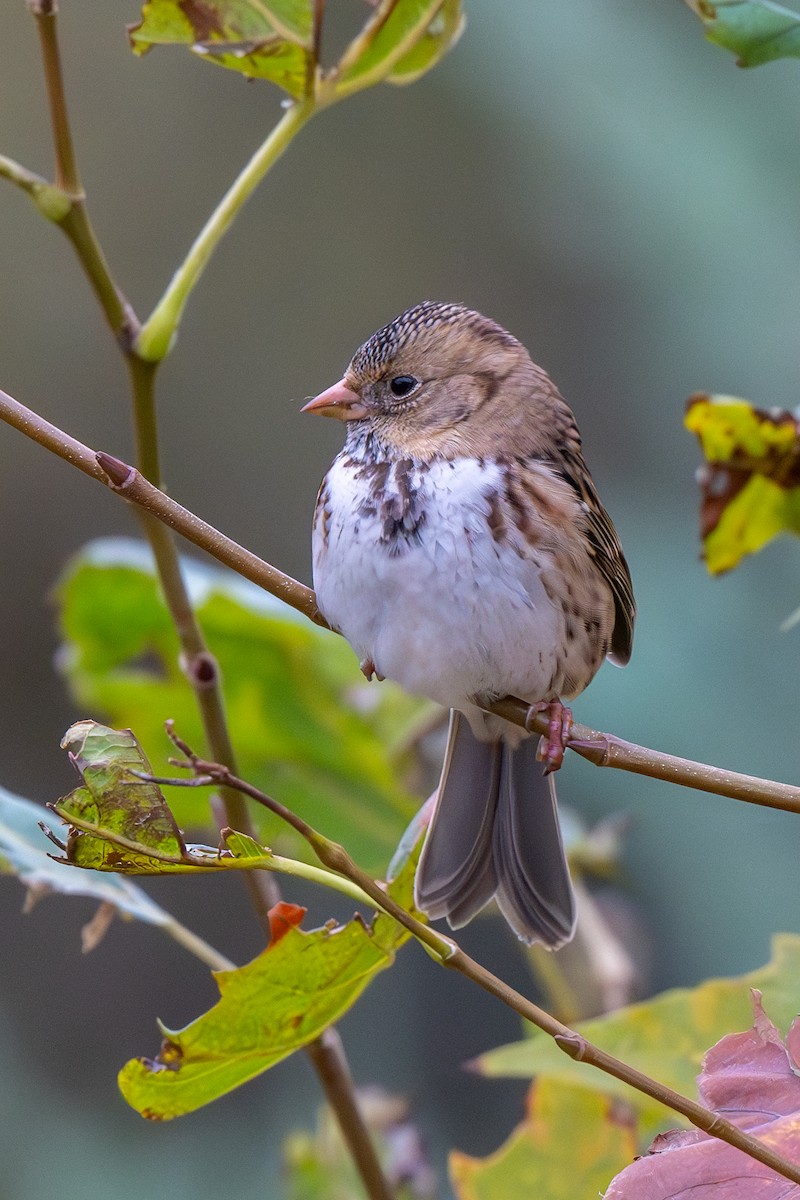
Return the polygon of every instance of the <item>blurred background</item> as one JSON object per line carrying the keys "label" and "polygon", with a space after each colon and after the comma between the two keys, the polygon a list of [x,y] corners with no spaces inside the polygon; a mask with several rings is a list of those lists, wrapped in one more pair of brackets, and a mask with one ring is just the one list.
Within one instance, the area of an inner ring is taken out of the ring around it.
{"label": "blurred background", "polygon": [[[286,571],[310,583],[309,527],[317,485],[340,442],[340,427],[299,417],[300,402],[338,378],[357,344],[407,305],[424,298],[462,300],[509,327],[553,377],[577,413],[590,466],[627,549],[640,611],[633,662],[624,673],[607,667],[575,706],[577,720],[677,754],[791,782],[798,775],[797,670],[799,629],[782,634],[779,624],[799,603],[797,546],[784,539],[724,579],[710,580],[698,556],[695,442],[681,427],[685,398],[697,389],[736,393],[764,406],[796,404],[800,240],[797,63],[785,61],[748,73],[703,39],[699,22],[681,2],[466,0],[467,32],[441,67],[412,88],[371,90],[312,121],[248,205],[191,300],[175,350],[160,374],[165,477],[175,498]],[[116,1089],[115,1072],[128,1057],[157,1050],[156,1015],[178,1028],[215,999],[207,971],[147,927],[117,923],[95,953],[81,958],[78,930],[94,909],[89,901],[50,899],[22,918],[20,884],[0,880],[3,967],[0,979],[0,1196],[16,1200],[151,1196],[277,1195],[279,1143],[288,1130],[313,1123],[320,1092],[301,1054],[204,1112],[158,1128],[127,1110]],[[167,49],[137,61],[128,51],[123,25],[139,16],[134,0],[66,0],[60,22],[75,136],[95,223],[121,286],[145,316],[216,200],[279,115],[279,92]],[[768,959],[770,933],[800,924],[797,819],[616,772],[601,772],[571,756],[560,777],[560,793],[588,822],[621,810],[631,815],[621,882],[649,932],[653,990],[751,969]],[[132,516],[120,502],[10,429],[0,427],[0,747],[0,784],[43,803],[74,786],[58,740],[76,713],[52,667],[58,637],[48,592],[65,560],[92,535],[136,532]],[[515,1016],[408,947],[341,1025],[357,1080],[408,1094],[441,1173],[448,1146],[486,1154],[519,1118],[523,1087],[465,1076],[463,1061],[520,1033]],[[86,442],[124,457],[132,455],[125,374],[66,241],[11,185],[0,189],[0,386]],[[35,30],[21,0],[0,17],[0,151],[49,176],[51,155]],[[258,936],[238,886],[180,880],[152,885],[153,895],[240,962],[258,951]],[[463,932],[465,948],[528,992],[531,980],[507,928],[489,919]],[[356,1],[338,6],[352,21]]]}

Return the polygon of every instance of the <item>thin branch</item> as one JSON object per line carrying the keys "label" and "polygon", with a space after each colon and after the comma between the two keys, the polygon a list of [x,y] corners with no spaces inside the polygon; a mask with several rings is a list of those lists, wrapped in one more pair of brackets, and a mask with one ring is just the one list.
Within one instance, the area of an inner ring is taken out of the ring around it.
{"label": "thin branch", "polygon": [[[800,813],[800,787],[751,776],[650,749],[576,723],[572,727],[568,747],[596,766],[614,768],[753,804],[790,812]],[[492,705],[490,711],[520,725],[525,725],[529,706],[517,698],[509,697]],[[546,732],[543,720],[527,723],[538,732]]]}
{"label": "thin branch", "polygon": [[[29,194],[34,195],[37,190],[51,185],[44,178],[24,167],[20,164],[4,155],[0,155],[0,177],[5,178]],[[64,197],[67,204],[71,202],[69,197],[62,191],[61,193]]]}
{"label": "thin branch", "polygon": [[328,627],[317,610],[313,591],[265,562],[184,508],[151,484],[134,468],[109,455],[99,454],[0,390],[0,419],[86,474],[145,510],[223,563],[323,626]]}
{"label": "thin branch", "polygon": [[376,906],[388,913],[428,949],[439,963],[462,974],[554,1039],[557,1046],[570,1057],[587,1063],[627,1084],[686,1117],[696,1127],[736,1148],[800,1185],[800,1169],[773,1151],[771,1147],[746,1133],[725,1118],[607,1053],[533,1003],[465,953],[452,938],[442,936],[398,905],[382,887],[357,865],[342,846],[328,839],[279,802],[243,780],[232,776],[224,766],[200,759],[172,730],[167,729],[174,743],[186,758],[185,766],[201,777],[206,777],[240,791],[284,820],[304,837],[324,866],[345,876],[371,897]]}
{"label": "thin branch", "polygon": [[50,111],[56,162],[56,184],[74,198],[82,197],[83,192],[76,161],[68,114],[57,34],[57,0],[29,0],[29,7],[35,19],[39,39]]}
{"label": "thin branch", "polygon": [[[50,111],[56,166],[56,194],[40,191],[36,196],[33,183],[29,189],[44,213],[56,221],[72,243],[82,267],[99,301],[107,322],[127,354],[140,326],[131,307],[114,283],[102,250],[88,216],[83,189],[79,174],[68,113],[57,33],[57,0],[28,0],[37,26]],[[14,181],[25,187],[24,181],[17,177]],[[53,211],[47,211],[52,202],[56,205]]]}
{"label": "thin branch", "polygon": [[[233,541],[150,484],[134,468],[109,455],[93,451],[0,390],[0,419],[149,513],[225,565],[306,616],[323,628],[330,628],[318,610],[313,591]],[[575,723],[568,747],[597,766],[613,767],[744,802],[800,814],[800,787],[730,771],[643,747]],[[528,704],[511,696],[492,705],[491,711],[518,725],[546,734],[546,719],[540,715],[531,716]]]}

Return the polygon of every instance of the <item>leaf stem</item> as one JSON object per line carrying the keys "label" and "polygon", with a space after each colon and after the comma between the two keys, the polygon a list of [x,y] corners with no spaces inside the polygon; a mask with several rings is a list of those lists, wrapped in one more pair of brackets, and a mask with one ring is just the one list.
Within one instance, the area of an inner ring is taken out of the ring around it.
{"label": "leaf stem", "polygon": [[317,109],[313,97],[292,104],[240,173],[207,221],[136,339],[136,353],[146,360],[154,363],[162,360],[170,350],[187,301],[217,245],[244,204],[266,173],[283,153],[295,136]]}
{"label": "leaf stem", "polygon": [[[222,854],[206,846],[188,845],[183,855],[177,855],[137,841],[119,832],[84,818],[59,803],[47,805],[61,820],[93,838],[100,839],[144,860],[134,865],[117,866],[113,868],[74,862],[68,857],[55,859],[79,868],[107,871],[123,875],[210,874],[226,871],[275,872],[303,879],[316,885],[338,891],[358,904],[387,911],[384,905],[340,873],[276,854],[264,847],[248,834],[263,852],[259,855]],[[133,771],[137,778],[161,786],[208,786],[216,783],[217,779],[197,777],[189,782]],[[163,864],[163,869],[147,864]]]}

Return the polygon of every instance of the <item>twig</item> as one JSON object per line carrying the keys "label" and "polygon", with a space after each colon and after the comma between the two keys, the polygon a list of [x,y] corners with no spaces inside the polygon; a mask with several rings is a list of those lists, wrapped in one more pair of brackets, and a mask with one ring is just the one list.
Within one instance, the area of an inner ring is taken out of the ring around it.
{"label": "twig", "polygon": [[[93,451],[0,390],[0,419],[149,513],[219,561],[305,615],[323,628],[330,628],[318,610],[313,591],[239,545],[146,481],[136,469],[109,455]],[[597,766],[613,767],[757,805],[800,814],[800,788],[731,771],[660,752],[575,723],[568,747]],[[541,715],[529,720],[529,706],[517,698],[510,697],[491,705],[491,711],[516,724],[546,733],[546,719]]]}
{"label": "twig", "polygon": [[329,840],[279,802],[243,780],[232,776],[226,767],[200,759],[183,740],[168,726],[170,737],[186,759],[185,766],[201,777],[205,776],[238,790],[284,820],[303,836],[324,866],[345,876],[370,896],[380,909],[388,913],[425,946],[439,963],[465,976],[553,1038],[557,1046],[570,1057],[587,1063],[616,1078],[686,1117],[696,1127],[736,1148],[800,1185],[800,1169],[773,1151],[771,1147],[746,1133],[725,1118],[610,1055],[533,1003],[465,953],[451,937],[444,937],[421,922],[400,906],[365,872],[353,861],[343,846]]}
{"label": "twig", "polygon": [[28,6],[34,18],[38,32],[48,98],[56,159],[56,184],[73,197],[82,196],[83,191],[77,167],[66,101],[57,34],[57,0],[29,0]]}

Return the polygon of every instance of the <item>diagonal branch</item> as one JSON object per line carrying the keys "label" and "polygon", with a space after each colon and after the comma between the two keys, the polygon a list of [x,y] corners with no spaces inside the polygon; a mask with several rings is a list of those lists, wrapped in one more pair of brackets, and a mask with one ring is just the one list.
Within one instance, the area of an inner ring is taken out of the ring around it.
{"label": "diagonal branch", "polygon": [[[208,554],[327,629],[327,623],[318,610],[313,591],[266,562],[220,532],[152,485],[134,468],[103,452],[97,453],[0,390],[0,419],[172,528]],[[575,723],[568,746],[593,764],[629,771],[749,803],[800,813],[800,788],[731,771],[660,752]],[[511,696],[492,705],[492,711],[514,723],[546,734],[546,717],[538,715],[531,718],[528,704]]]}
{"label": "diagonal branch", "polygon": [[225,766],[200,759],[175,733],[168,722],[167,733],[187,761],[178,764],[191,770],[199,780],[206,779],[239,791],[275,813],[303,836],[324,866],[344,876],[364,891],[377,907],[392,916],[424,946],[435,961],[462,974],[553,1038],[557,1046],[570,1057],[585,1062],[618,1079],[686,1117],[696,1127],[732,1146],[800,1185],[800,1168],[776,1153],[770,1146],[746,1133],[726,1118],[681,1094],[606,1052],[529,1000],[464,952],[453,939],[442,935],[404,909],[374,880],[358,866],[343,847],[327,838],[278,801],[231,773]]}

